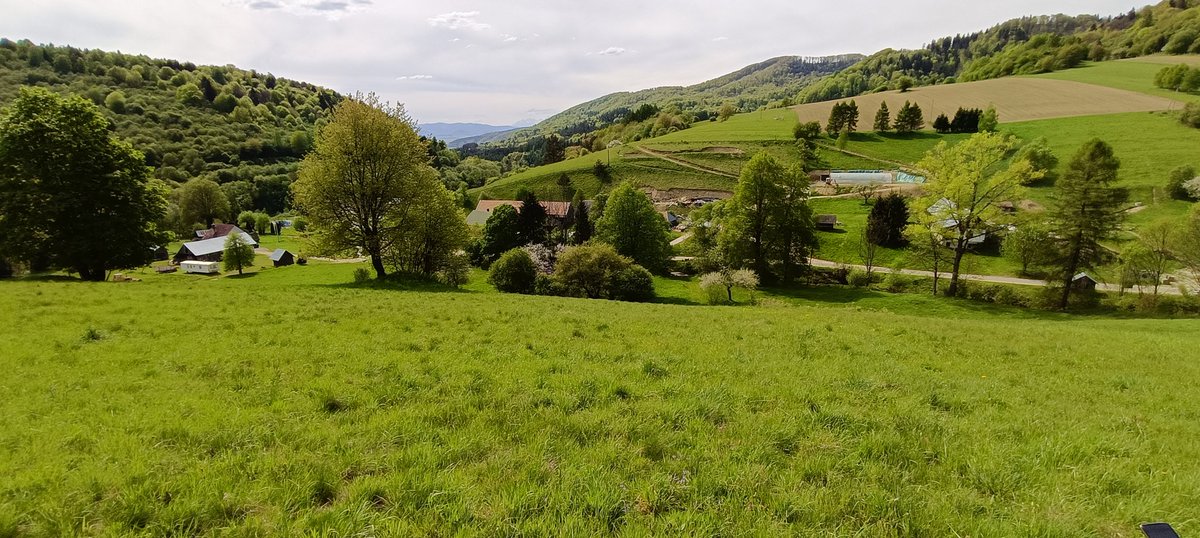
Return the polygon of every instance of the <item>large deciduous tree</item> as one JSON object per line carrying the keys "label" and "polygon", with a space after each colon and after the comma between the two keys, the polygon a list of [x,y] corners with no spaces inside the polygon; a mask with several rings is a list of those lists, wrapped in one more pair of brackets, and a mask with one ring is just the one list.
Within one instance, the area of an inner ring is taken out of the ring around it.
{"label": "large deciduous tree", "polygon": [[183,216],[187,223],[203,223],[207,227],[211,227],[216,219],[224,220],[229,219],[231,212],[229,197],[218,184],[209,179],[197,178],[189,181],[177,192],[178,204]]}
{"label": "large deciduous tree", "polygon": [[607,200],[602,217],[596,222],[595,229],[597,239],[613,246],[617,252],[632,259],[636,263],[653,272],[661,273],[665,270],[670,251],[668,226],[663,216],[659,214],[648,197],[628,182],[623,182],[612,191]]}
{"label": "large deciduous tree", "polygon": [[993,233],[1009,224],[1012,218],[999,208],[1001,202],[1017,199],[1023,191],[1022,185],[1038,174],[1026,160],[1006,162],[1016,149],[1019,141],[1010,136],[992,133],[979,133],[953,147],[942,141],[919,162],[919,167],[928,172],[928,181],[925,186],[926,195],[918,206],[925,209],[917,217],[928,226],[939,228],[943,238],[954,252],[951,265],[951,278],[947,293],[953,295],[957,294],[962,259],[971,245],[980,237]]}
{"label": "large deciduous tree", "polygon": [[359,94],[336,104],[330,122],[320,129],[313,148],[300,165],[298,179],[291,185],[297,205],[309,216],[322,244],[327,250],[338,251],[361,249],[369,258],[378,278],[387,275],[385,262],[399,244],[410,242],[415,232],[411,220],[422,211],[455,211],[454,217],[462,218],[455,207],[447,207],[429,193],[444,188],[429,161],[426,145],[420,140],[402,106],[381,102],[374,94],[366,95]]}
{"label": "large deciduous tree", "polygon": [[483,231],[478,243],[478,258],[472,261],[483,267],[488,266],[505,252],[520,246],[520,239],[518,229],[518,216],[517,211],[514,207],[507,205],[499,205],[493,209],[485,223]]}
{"label": "large deciduous tree", "polygon": [[760,152],[744,167],[734,194],[724,209],[719,240],[721,250],[726,262],[735,266],[749,266],[765,279],[777,277],[785,282],[796,276],[797,269],[807,264],[807,256],[815,246],[816,240],[808,199],[808,176],[800,166],[786,167],[764,152]]}
{"label": "large deciduous tree", "polygon": [[1101,243],[1116,233],[1125,216],[1124,208],[1128,195],[1127,190],[1111,185],[1116,182],[1120,163],[1110,145],[1099,139],[1094,139],[1084,144],[1068,164],[1066,171],[1056,182],[1049,216],[1054,238],[1054,246],[1051,263],[1062,285],[1058,308],[1067,308],[1070,299],[1072,278],[1080,271],[1092,267],[1104,259],[1105,253]]}
{"label": "large deciduous tree", "polygon": [[136,267],[152,262],[151,249],[162,245],[167,238],[155,226],[166,214],[166,186],[151,179],[142,154],[112,136],[107,118],[93,104],[79,97],[63,97],[43,89],[24,88],[0,118],[0,231],[0,256],[78,273],[84,280],[104,280],[109,270]]}

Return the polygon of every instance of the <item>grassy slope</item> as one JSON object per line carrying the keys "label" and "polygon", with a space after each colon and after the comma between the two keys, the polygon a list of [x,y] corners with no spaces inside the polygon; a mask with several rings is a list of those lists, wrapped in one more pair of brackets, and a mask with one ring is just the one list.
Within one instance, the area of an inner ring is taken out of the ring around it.
{"label": "grassy slope", "polygon": [[1193,322],[997,318],[991,315],[947,315],[944,319],[849,308],[812,308],[774,300],[759,308],[695,307],[508,296],[477,292],[405,292],[345,286],[353,266],[319,265],[265,270],[250,279],[156,276],[128,285],[45,282],[0,282],[1,443],[0,530],[7,534],[216,532],[446,534],[465,529],[487,534],[846,534],[890,536],[896,533],[984,535],[1131,535],[1140,520],[1171,520],[1185,533],[1200,530],[1190,516],[1200,489],[1200,447],[1179,441],[1199,436],[1195,362],[1187,358],[1200,342],[1200,328]]}
{"label": "grassy slope", "polygon": [[1043,78],[1074,81],[1116,88],[1181,101],[1200,101],[1200,95],[1193,95],[1161,89],[1154,86],[1154,77],[1166,64],[1190,63],[1200,65],[1200,56],[1154,56],[1127,60],[1092,63],[1079,68],[1038,75],[1037,78]]}

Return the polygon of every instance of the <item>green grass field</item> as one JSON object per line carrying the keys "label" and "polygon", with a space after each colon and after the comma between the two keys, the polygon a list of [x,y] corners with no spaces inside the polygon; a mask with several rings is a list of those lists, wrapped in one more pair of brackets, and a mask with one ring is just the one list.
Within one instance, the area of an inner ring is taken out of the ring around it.
{"label": "green grass field", "polygon": [[[1090,63],[1082,67],[1039,75],[1036,77],[1088,83],[1147,94],[1185,102],[1190,101],[1200,101],[1200,95],[1189,94],[1160,89],[1154,86],[1155,75],[1163,68],[1172,63],[1162,63],[1162,57],[1128,59],[1127,60]],[[1195,56],[1171,58],[1170,62],[1179,63],[1192,62]]]}
{"label": "green grass field", "polygon": [[[494,294],[479,279],[458,293],[424,285],[404,289],[350,286],[352,264],[263,269],[244,278],[145,274],[145,281],[131,284],[30,281],[0,282],[0,447],[0,535],[472,535],[814,535],[1135,536],[1138,521],[1171,520],[1183,534],[1200,532],[1193,514],[1200,484],[1200,427],[1193,351],[1200,343],[1200,326],[1193,321],[1075,318],[926,298],[831,288],[763,296],[760,307],[649,305]],[[686,303],[694,282],[658,281],[669,300]]]}

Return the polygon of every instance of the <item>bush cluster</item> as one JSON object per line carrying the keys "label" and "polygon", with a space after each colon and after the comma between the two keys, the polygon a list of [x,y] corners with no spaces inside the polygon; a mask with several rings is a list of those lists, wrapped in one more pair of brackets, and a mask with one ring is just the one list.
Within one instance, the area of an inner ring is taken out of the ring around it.
{"label": "bush cluster", "polygon": [[489,281],[501,292],[606,299],[639,302],[654,300],[653,277],[649,271],[616,252],[610,245],[599,243],[571,247],[561,251],[551,273],[542,272],[527,249],[515,248],[504,253],[490,268]]}

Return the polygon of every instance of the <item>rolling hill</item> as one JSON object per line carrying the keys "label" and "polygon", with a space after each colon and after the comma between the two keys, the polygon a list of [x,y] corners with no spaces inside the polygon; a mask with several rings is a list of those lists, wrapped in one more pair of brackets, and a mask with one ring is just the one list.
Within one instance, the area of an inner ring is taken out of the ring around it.
{"label": "rolling hill", "polygon": [[0,108],[12,100],[23,86],[42,86],[57,92],[81,95],[103,108],[119,135],[144,154],[156,177],[175,184],[196,177],[207,177],[223,184],[246,182],[242,192],[251,192],[251,207],[278,213],[287,208],[288,188],[297,163],[310,148],[315,127],[342,97],[336,92],[307,83],[229,66],[198,66],[188,62],[66,46],[40,45],[24,40],[0,39]]}

